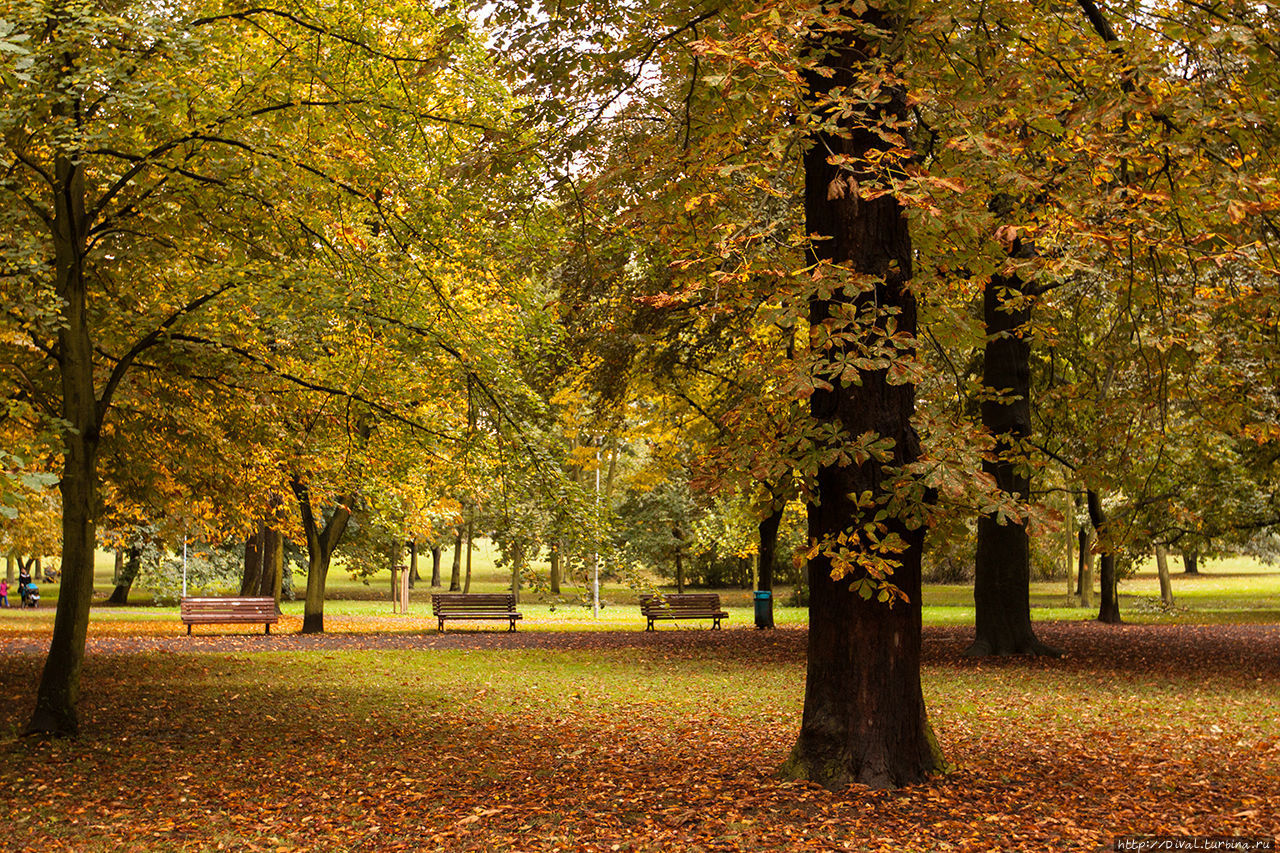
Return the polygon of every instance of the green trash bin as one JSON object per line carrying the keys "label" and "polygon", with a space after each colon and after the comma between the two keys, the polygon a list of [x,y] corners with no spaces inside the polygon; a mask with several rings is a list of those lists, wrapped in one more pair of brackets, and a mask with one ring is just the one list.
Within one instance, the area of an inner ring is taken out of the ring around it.
{"label": "green trash bin", "polygon": [[755,625],[757,629],[774,628],[772,605],[772,591],[758,590],[754,594],[754,605]]}

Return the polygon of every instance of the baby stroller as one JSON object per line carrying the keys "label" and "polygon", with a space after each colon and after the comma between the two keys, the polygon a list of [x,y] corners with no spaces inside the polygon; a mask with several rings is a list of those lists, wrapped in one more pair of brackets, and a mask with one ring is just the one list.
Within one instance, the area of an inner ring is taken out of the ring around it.
{"label": "baby stroller", "polygon": [[29,584],[21,587],[20,591],[21,597],[21,604],[23,607],[34,608],[38,605],[40,595],[37,587],[33,584]]}

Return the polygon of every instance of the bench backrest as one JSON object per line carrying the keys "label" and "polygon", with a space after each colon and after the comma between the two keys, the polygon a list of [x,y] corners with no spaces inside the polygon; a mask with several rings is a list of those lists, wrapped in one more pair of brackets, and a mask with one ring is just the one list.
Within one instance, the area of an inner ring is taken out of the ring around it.
{"label": "bench backrest", "polygon": [[261,618],[277,619],[278,613],[274,597],[193,597],[183,598],[180,603],[181,616],[226,616],[243,617],[252,619]]}
{"label": "bench backrest", "polygon": [[642,613],[646,615],[653,613],[700,613],[721,611],[720,599],[718,593],[690,593],[680,594],[671,593],[662,595],[642,595],[641,600]]}
{"label": "bench backrest", "polygon": [[432,598],[433,614],[438,615],[447,615],[452,612],[482,612],[513,613],[516,609],[515,594],[507,593],[433,593]]}

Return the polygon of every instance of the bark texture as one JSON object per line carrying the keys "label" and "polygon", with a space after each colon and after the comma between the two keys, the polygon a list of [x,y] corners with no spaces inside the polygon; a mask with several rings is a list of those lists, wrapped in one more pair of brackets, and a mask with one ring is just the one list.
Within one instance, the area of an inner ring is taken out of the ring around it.
{"label": "bark texture", "polygon": [[[832,263],[852,273],[848,287],[827,293],[820,289],[810,298],[810,325],[840,331],[826,355],[834,359],[881,347],[890,314],[900,335],[914,337],[917,305],[908,285],[913,263],[906,215],[894,195],[861,199],[861,188],[885,180],[870,167],[888,145],[878,131],[888,123],[900,128],[907,118],[906,92],[883,75],[880,32],[893,33],[898,22],[880,8],[828,12],[839,26],[812,31],[810,50],[819,67],[805,74],[812,106],[842,127],[840,133],[817,132],[804,158],[806,227],[812,236],[811,261]],[[834,578],[831,558],[821,553],[810,560],[808,570],[811,593],[807,680],[801,731],[782,772],[785,777],[807,779],[834,790],[856,782],[879,788],[913,784],[945,766],[928,721],[920,681],[921,616],[920,603],[922,528],[912,529],[893,515],[885,523],[907,544],[891,580],[909,599],[892,606],[854,594],[849,583],[859,576]],[[878,498],[885,496],[887,478],[918,456],[918,441],[909,422],[914,409],[915,387],[891,382],[886,370],[862,369],[854,382],[839,378],[815,391],[810,401],[811,417],[851,438],[869,432],[894,442],[890,460],[824,465],[817,470],[817,496],[808,506],[809,539],[821,542],[870,521],[876,510],[860,508],[853,499],[866,491]],[[874,85],[879,80],[879,92],[862,100],[836,105],[829,100],[841,92]],[[870,327],[858,327],[850,316],[872,317]],[[831,161],[866,165],[854,172]]]}
{"label": "bark texture", "polygon": [[[779,505],[776,500],[768,514],[758,523],[758,545],[757,590],[772,593],[774,571],[776,560],[778,532],[783,516],[785,504]],[[755,627],[759,629],[775,628],[772,596],[769,597],[766,607],[756,606]]]}
{"label": "bark texture", "polygon": [[60,485],[62,501],[62,576],[50,647],[37,692],[36,707],[23,733],[67,736],[79,733],[76,711],[93,588],[97,499],[97,459],[101,428],[101,411],[94,384],[94,352],[90,336],[84,261],[87,232],[83,167],[75,157],[64,155],[56,157],[54,213],[52,225],[55,288],[62,305],[58,342],[58,360],[61,378],[64,459]]}
{"label": "bark texture", "polygon": [[328,520],[321,528],[313,508],[310,491],[306,484],[296,479],[291,484],[299,505],[308,549],[308,570],[306,594],[304,604],[304,618],[301,633],[322,633],[324,629],[323,615],[326,583],[333,553],[345,532],[351,514],[348,508],[352,498],[347,497],[339,498]]}
{"label": "bark texture", "polygon": [[[1031,302],[1019,277],[997,274],[991,277],[984,290],[984,316],[987,338],[984,354],[982,424],[995,439],[993,454],[983,462],[983,471],[992,476],[1001,491],[1023,503],[1030,493],[1030,479],[1021,444],[1031,432],[1031,348],[1025,334],[1031,315]],[[975,640],[965,653],[970,656],[1025,654],[1061,656],[1061,651],[1037,640],[1030,618],[1030,578],[1031,552],[1028,531],[1023,521],[989,513],[978,520],[974,594],[975,604]],[[1014,256],[1023,253],[1015,243]]]}
{"label": "bark texture", "polygon": [[460,525],[457,530],[451,568],[449,591],[454,592],[461,591],[461,566],[464,530]]}
{"label": "bark texture", "polygon": [[1099,542],[1105,543],[1098,560],[1100,596],[1098,621],[1109,624],[1118,624],[1122,622],[1118,599],[1118,578],[1114,554],[1105,544],[1107,539],[1106,532],[1107,518],[1100,497],[1096,491],[1091,489],[1086,492],[1089,516]]}
{"label": "bark texture", "polygon": [[[107,600],[108,605],[127,605],[129,593],[132,585],[140,571],[141,565],[141,548],[137,546],[130,546],[127,558],[122,560],[117,581],[112,593]],[[117,551],[117,555],[123,555],[123,551]]]}

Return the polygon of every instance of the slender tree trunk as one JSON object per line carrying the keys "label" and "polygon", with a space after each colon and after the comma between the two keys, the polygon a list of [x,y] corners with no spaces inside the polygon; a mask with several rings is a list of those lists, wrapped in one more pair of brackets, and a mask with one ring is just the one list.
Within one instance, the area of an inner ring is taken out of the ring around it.
{"label": "slender tree trunk", "polygon": [[464,538],[464,527],[460,525],[457,530],[455,541],[455,545],[451,568],[451,573],[449,591],[454,592],[461,591],[461,575],[462,553]]}
{"label": "slender tree trunk", "polygon": [[[899,536],[904,546],[890,580],[907,598],[891,607],[850,588],[870,581],[862,568],[843,572],[820,545],[871,523],[888,495],[886,479],[918,457],[918,440],[910,424],[916,389],[902,379],[891,381],[887,370],[862,369],[852,383],[835,371],[820,377],[810,401],[811,418],[839,435],[858,436],[868,433],[892,441],[891,458],[820,466],[816,475],[816,497],[808,505],[808,534],[821,548],[808,564],[811,591],[807,678],[801,729],[791,755],[780,771],[787,778],[811,780],[833,790],[856,782],[879,788],[913,784],[946,767],[928,721],[920,680],[922,527],[891,514],[883,520],[884,533]],[[810,328],[836,333],[819,339],[817,356],[833,360],[883,346],[888,312],[892,312],[898,346],[916,334],[916,301],[909,287],[913,257],[906,214],[892,193],[864,199],[864,188],[884,186],[893,156],[880,157],[888,144],[875,132],[886,120],[903,127],[907,119],[906,91],[882,71],[888,41],[864,31],[815,32],[810,37],[810,55],[820,59],[820,68],[806,73],[810,103],[844,129],[839,133],[819,132],[804,157],[806,231],[821,238],[811,243],[810,261],[830,263],[826,275],[852,272],[847,288],[825,283],[810,298]],[[850,23],[895,32],[899,21],[878,7],[866,7]],[[830,104],[828,99],[869,86],[873,90],[853,103]],[[869,317],[870,328],[845,320],[855,311]],[[866,493],[878,504],[859,507],[857,497]],[[878,556],[868,549],[862,555],[873,562]],[[898,352],[895,358],[911,358],[911,352]]]}
{"label": "slender tree trunk", "polygon": [[1175,602],[1172,588],[1166,548],[1162,545],[1155,545],[1158,578],[1162,602],[1166,608],[1172,608]]}
{"label": "slender tree trunk", "polygon": [[122,574],[124,562],[124,549],[117,548],[114,552],[114,558],[112,582],[113,586],[118,585]]}
{"label": "slender tree trunk", "polygon": [[755,606],[755,627],[759,629],[775,628],[772,595],[777,546],[778,531],[785,511],[785,505],[775,499],[774,503],[769,512],[758,524],[758,538],[757,591],[770,593],[766,606]]}
{"label": "slender tree trunk", "polygon": [[1184,574],[1199,574],[1198,561],[1198,552],[1194,551],[1183,551]]}
{"label": "slender tree trunk", "polygon": [[388,544],[388,566],[391,578],[391,598],[394,603],[398,600],[400,585],[399,570],[403,540],[393,535]]}
{"label": "slender tree trunk", "polygon": [[1092,549],[1096,537],[1089,530],[1082,528],[1079,534],[1080,544],[1079,569],[1080,599],[1080,605],[1086,608],[1093,607],[1094,554]]}
{"label": "slender tree trunk", "polygon": [[436,544],[431,548],[432,560],[432,567],[431,588],[437,588],[441,586],[442,577],[441,573],[442,551],[442,545]]}
{"label": "slender tree trunk", "polygon": [[15,575],[16,558],[13,553],[6,554],[6,582],[11,585],[14,583]]}
{"label": "slender tree trunk", "polygon": [[559,541],[552,541],[550,548],[550,559],[549,582],[551,594],[556,595],[561,594],[561,586],[562,560],[561,545]]}
{"label": "slender tree trunk", "polygon": [[23,733],[30,734],[75,735],[79,731],[76,711],[94,581],[98,473],[96,469],[102,414],[94,387],[94,352],[90,336],[83,260],[87,237],[83,165],[69,154],[61,154],[55,159],[54,176],[56,185],[52,228],[55,290],[61,304],[58,337],[58,360],[61,378],[64,459],[60,485],[62,500],[62,577],[50,647],[37,692],[35,710]]}
{"label": "slender tree trunk", "polygon": [[518,604],[520,600],[521,582],[521,577],[525,562],[525,556],[526,550],[524,546],[517,544],[512,546],[511,553],[511,566],[510,589]]}
{"label": "slender tree trunk", "polygon": [[685,584],[683,557],[683,535],[681,529],[677,526],[672,528],[672,536],[674,540],[674,561],[675,579],[677,594],[684,594]]}
{"label": "slender tree trunk", "polygon": [[298,479],[294,479],[291,485],[299,504],[308,550],[308,571],[303,623],[301,634],[324,632],[323,613],[327,577],[333,553],[345,532],[350,516],[349,505],[352,499],[348,497],[340,498],[329,519],[321,529],[315,516],[308,487]]}
{"label": "slender tree trunk", "polygon": [[[1022,443],[1031,431],[1031,349],[1026,334],[1031,315],[1031,301],[1024,291],[1024,283],[1016,276],[994,274],[984,289],[984,314],[987,339],[984,352],[982,424],[995,439],[992,457],[983,460],[983,471],[992,476],[999,490],[1023,503],[1031,492]],[[1026,526],[1021,520],[1003,519],[995,512],[979,517],[975,566],[975,640],[965,653],[969,656],[1028,654],[1060,656],[1062,652],[1037,640],[1030,618],[1030,541]],[[1016,242],[1011,257],[1028,253]]]}
{"label": "slender tree trunk", "polygon": [[1082,527],[1077,531],[1077,561],[1076,574],[1075,595],[1083,600],[1085,593],[1086,550],[1088,546],[1088,536],[1086,528]]}
{"label": "slender tree trunk", "polygon": [[1089,515],[1098,539],[1107,548],[1101,553],[1099,561],[1100,599],[1098,621],[1109,624],[1118,624],[1122,621],[1119,609],[1118,594],[1118,579],[1114,555],[1107,543],[1106,529],[1107,519],[1099,495],[1091,489],[1086,492]]}
{"label": "slender tree trunk", "polygon": [[[128,549],[128,558],[122,562],[117,581],[112,593],[107,600],[108,605],[127,605],[131,587],[141,569],[141,547],[133,546]],[[117,555],[123,559],[124,549],[117,550]]]}
{"label": "slender tree trunk", "polygon": [[470,593],[472,577],[473,530],[473,521],[469,518],[466,529],[465,578],[463,588],[463,593]]}

